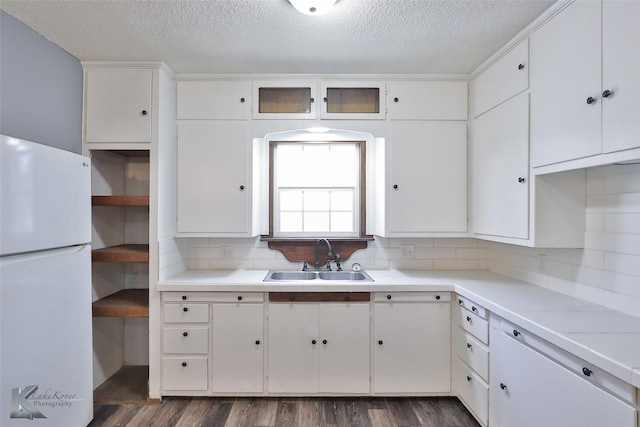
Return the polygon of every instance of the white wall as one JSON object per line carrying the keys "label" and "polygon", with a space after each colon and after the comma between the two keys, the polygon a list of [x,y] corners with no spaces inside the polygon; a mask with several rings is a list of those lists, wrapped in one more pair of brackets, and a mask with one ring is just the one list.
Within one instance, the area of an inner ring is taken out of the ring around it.
{"label": "white wall", "polygon": [[633,315],[640,316],[640,165],[613,165],[587,170],[587,197],[585,249],[534,249],[495,243],[488,243],[488,269],[495,271]]}

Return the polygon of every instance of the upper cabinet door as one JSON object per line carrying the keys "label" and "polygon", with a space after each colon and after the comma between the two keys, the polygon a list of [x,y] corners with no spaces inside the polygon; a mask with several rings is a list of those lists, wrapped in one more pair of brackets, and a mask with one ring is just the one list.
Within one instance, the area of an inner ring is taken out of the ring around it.
{"label": "upper cabinet door", "polygon": [[231,120],[248,120],[251,106],[251,92],[250,83],[245,81],[178,81],[177,86],[177,119],[208,119]]}
{"label": "upper cabinet door", "polygon": [[603,75],[602,98],[603,120],[603,149],[605,153],[640,147],[640,50],[638,46],[640,39],[640,1],[614,1],[606,0],[603,4]]}
{"label": "upper cabinet door", "polygon": [[475,117],[529,88],[529,46],[528,39],[526,39],[510,51],[503,57],[492,65],[474,80],[473,116]]}
{"label": "upper cabinet door", "polygon": [[389,91],[389,118],[393,120],[467,120],[467,103],[468,85],[466,81],[391,81]]}
{"label": "upper cabinet door", "polygon": [[90,69],[85,72],[85,143],[150,143],[152,134],[152,98],[153,76],[151,70],[119,69]]}
{"label": "upper cabinet door", "polygon": [[365,119],[371,119],[384,120],[386,113],[385,104],[386,86],[384,82],[338,82],[326,81],[321,83],[322,104],[320,115],[322,119],[353,119],[358,120]]}
{"label": "upper cabinet door", "polygon": [[594,1],[577,1],[569,6],[531,36],[531,153],[533,166],[540,166],[595,155],[601,153],[601,19],[601,3]]}
{"label": "upper cabinet door", "polygon": [[289,80],[283,81],[253,82],[253,119],[315,119],[317,116],[316,97],[317,99],[317,83],[314,81],[303,81]]}

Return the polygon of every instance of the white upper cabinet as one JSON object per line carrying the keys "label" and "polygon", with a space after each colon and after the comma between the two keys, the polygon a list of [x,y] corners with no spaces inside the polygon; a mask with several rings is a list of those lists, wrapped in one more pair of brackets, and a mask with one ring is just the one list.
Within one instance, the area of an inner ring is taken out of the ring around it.
{"label": "white upper cabinet", "polygon": [[389,85],[389,103],[388,107],[390,120],[467,120],[467,103],[468,85],[466,81],[391,81]]}
{"label": "white upper cabinet", "polygon": [[476,118],[473,127],[473,214],[474,233],[480,234],[527,239],[529,230],[529,95],[525,92]]}
{"label": "white upper cabinet", "polygon": [[499,60],[486,70],[474,80],[473,114],[475,117],[529,88],[529,49],[528,38],[515,47]]}
{"label": "white upper cabinet", "polygon": [[179,81],[177,85],[177,119],[205,119],[228,120],[248,120],[251,107],[251,87],[249,82],[245,81]]}
{"label": "white upper cabinet", "polygon": [[579,163],[578,167],[590,166],[635,158],[639,153],[629,153],[611,157],[599,155],[640,147],[638,132],[640,128],[640,82],[639,76],[640,51],[637,47],[640,17],[640,5],[636,2],[616,1],[578,1],[571,4],[531,36],[531,133],[532,165],[536,167],[591,157],[596,159],[590,163]]}
{"label": "white upper cabinet", "polygon": [[365,120],[371,119],[384,120],[386,115],[385,99],[386,95],[386,82],[374,81],[321,81],[321,92],[322,98],[320,116],[323,119],[342,119]]}
{"label": "white upper cabinet", "polygon": [[275,81],[253,82],[253,119],[315,119],[317,116],[317,82],[312,80],[288,80],[284,81]]}
{"label": "white upper cabinet", "polygon": [[85,70],[85,130],[85,143],[150,143],[152,139],[152,122],[154,114],[152,106],[153,70],[141,69],[92,68]]}
{"label": "white upper cabinet", "polygon": [[612,1],[606,0],[603,4],[603,72],[602,98],[603,118],[603,152],[607,153],[622,150],[640,147],[640,49],[638,45],[640,38],[640,1]]}

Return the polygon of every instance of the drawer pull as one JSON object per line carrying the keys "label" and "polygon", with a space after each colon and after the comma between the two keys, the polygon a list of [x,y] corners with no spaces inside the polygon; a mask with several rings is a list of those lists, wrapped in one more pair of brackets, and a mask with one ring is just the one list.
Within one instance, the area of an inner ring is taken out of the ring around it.
{"label": "drawer pull", "polygon": [[513,332],[512,332],[515,337],[518,337],[521,333],[515,329],[514,328]]}
{"label": "drawer pull", "polygon": [[185,295],[183,295],[182,298],[182,300],[187,300],[187,296]]}
{"label": "drawer pull", "polygon": [[183,367],[187,367],[187,363],[186,362],[182,362],[181,365]]}
{"label": "drawer pull", "polygon": [[188,332],[184,331],[186,332],[183,332],[182,336],[183,334],[183,337],[187,337],[188,336]]}
{"label": "drawer pull", "polygon": [[466,345],[468,349],[471,349],[472,348],[472,344],[468,343]]}
{"label": "drawer pull", "polygon": [[462,299],[458,299],[458,301],[459,305],[463,305],[464,301]]}
{"label": "drawer pull", "polygon": [[256,345],[260,345],[260,340],[256,340],[255,343]]}
{"label": "drawer pull", "polygon": [[474,306],[472,306],[472,310],[473,312],[477,312],[478,311],[476,307]]}
{"label": "drawer pull", "polygon": [[390,299],[391,301],[392,297],[391,295],[387,295],[386,297],[389,301]]}
{"label": "drawer pull", "polygon": [[500,388],[503,390],[507,388],[507,387],[504,383],[500,383]]}
{"label": "drawer pull", "polygon": [[436,295],[435,298],[436,300],[440,300],[441,299],[440,295]]}
{"label": "drawer pull", "polygon": [[289,298],[290,301],[294,301],[295,300],[295,296],[294,295],[290,295]]}
{"label": "drawer pull", "polygon": [[183,310],[183,312],[188,312],[188,307],[184,307]]}
{"label": "drawer pull", "polygon": [[238,296],[237,299],[239,301],[240,301],[244,298],[242,296]]}
{"label": "drawer pull", "polygon": [[588,377],[591,376],[592,372],[593,371],[586,367],[583,367],[582,371],[584,375]]}
{"label": "drawer pull", "polygon": [[467,381],[470,382],[471,382],[472,378],[471,376],[466,376]]}
{"label": "drawer pull", "polygon": [[472,319],[470,318],[472,317],[466,316],[466,318],[467,322],[471,322]]}

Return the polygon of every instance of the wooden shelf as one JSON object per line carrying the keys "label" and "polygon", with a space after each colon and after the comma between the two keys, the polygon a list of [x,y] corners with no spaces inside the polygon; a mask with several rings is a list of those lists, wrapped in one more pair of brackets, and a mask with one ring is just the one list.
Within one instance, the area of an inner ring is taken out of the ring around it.
{"label": "wooden shelf", "polygon": [[94,404],[107,405],[130,404],[142,405],[149,404],[157,404],[161,402],[156,399],[148,399],[148,366],[123,366],[122,368],[94,390]]}
{"label": "wooden shelf", "polygon": [[149,244],[127,244],[115,246],[107,247],[100,249],[92,250],[92,262],[139,262],[149,262]]}
{"label": "wooden shelf", "polygon": [[121,195],[113,196],[92,196],[92,206],[132,206],[149,207],[149,196],[141,196]]}
{"label": "wooden shelf", "polygon": [[93,317],[128,317],[126,318],[136,317],[140,318],[149,317],[149,296],[148,289],[124,289],[92,303],[92,313]]}

